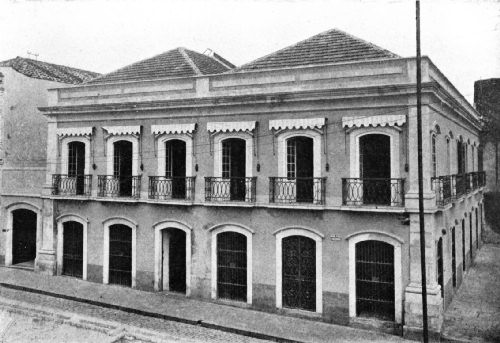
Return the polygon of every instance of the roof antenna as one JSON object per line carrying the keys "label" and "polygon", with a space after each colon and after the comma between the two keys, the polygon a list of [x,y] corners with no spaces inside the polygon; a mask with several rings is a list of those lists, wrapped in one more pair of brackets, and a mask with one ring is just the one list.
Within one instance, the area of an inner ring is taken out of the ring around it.
{"label": "roof antenna", "polygon": [[205,55],[213,57],[214,53],[214,51],[212,49],[208,48],[202,53]]}
{"label": "roof antenna", "polygon": [[39,55],[39,54],[33,52],[27,51],[28,56],[31,57],[29,56],[34,56],[34,59],[37,60],[37,59]]}

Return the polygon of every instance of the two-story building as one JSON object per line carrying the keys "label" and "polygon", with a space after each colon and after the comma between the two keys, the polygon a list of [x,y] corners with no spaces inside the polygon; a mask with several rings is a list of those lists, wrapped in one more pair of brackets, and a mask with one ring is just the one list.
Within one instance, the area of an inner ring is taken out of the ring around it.
{"label": "two-story building", "polygon": [[[173,292],[232,304],[295,315],[308,315],[339,323],[363,323],[379,320],[395,328],[417,329],[421,324],[421,303],[417,175],[415,58],[404,58],[338,30],[330,30],[237,68],[218,55],[206,56],[180,47],[77,86],[50,90],[49,106],[40,108],[48,118],[46,190],[39,215],[41,248],[37,252],[39,268],[50,273],[68,275],[95,282],[117,284],[145,290]],[[480,124],[476,111],[427,57],[422,58],[423,77],[424,183],[427,272],[430,322],[432,330],[439,331],[445,306],[449,303],[476,251],[481,227],[483,174],[477,172],[477,155]]]}
{"label": "two-story building", "polygon": [[38,110],[38,106],[48,106],[48,89],[78,84],[100,75],[96,73],[22,57],[17,57],[0,63],[0,221],[1,225],[0,240],[0,265],[14,265],[21,268],[34,269],[37,252],[41,247],[41,237],[42,191],[46,174],[47,118]]}

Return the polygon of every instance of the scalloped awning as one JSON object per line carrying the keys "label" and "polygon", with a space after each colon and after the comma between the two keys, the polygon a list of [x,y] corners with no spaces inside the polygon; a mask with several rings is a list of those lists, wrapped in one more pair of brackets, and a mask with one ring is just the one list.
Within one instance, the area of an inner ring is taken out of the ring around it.
{"label": "scalloped awning", "polygon": [[207,128],[208,132],[212,133],[219,132],[239,132],[252,131],[255,129],[256,123],[255,121],[245,121],[241,122],[211,122],[207,123]]}
{"label": "scalloped awning", "polygon": [[269,120],[269,129],[272,130],[297,129],[316,129],[314,128],[321,129],[325,124],[325,118],[307,118],[303,119],[289,119]]}
{"label": "scalloped awning", "polygon": [[406,123],[406,115],[377,115],[373,116],[351,117],[342,117],[342,125],[344,128],[359,127],[395,126],[401,126]]}
{"label": "scalloped awning", "polygon": [[140,134],[140,126],[138,125],[136,126],[115,126],[103,127],[103,129],[107,131],[109,135],[136,135]]}
{"label": "scalloped awning", "polygon": [[196,128],[196,124],[194,123],[190,123],[186,124],[177,124],[157,125],[153,125],[151,126],[151,130],[153,134],[190,134],[194,132]]}
{"label": "scalloped awning", "polygon": [[79,127],[75,128],[58,128],[56,132],[58,136],[62,137],[67,136],[67,137],[72,136],[88,136],[92,135],[93,129],[92,127]]}

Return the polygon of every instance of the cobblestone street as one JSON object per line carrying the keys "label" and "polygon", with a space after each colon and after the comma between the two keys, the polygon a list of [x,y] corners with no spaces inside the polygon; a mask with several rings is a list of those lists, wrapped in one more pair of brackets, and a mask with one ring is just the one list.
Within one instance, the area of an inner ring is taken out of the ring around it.
{"label": "cobblestone street", "polygon": [[464,341],[477,341],[500,342],[500,245],[486,244],[479,251],[474,264],[467,273],[464,281],[446,312],[444,317],[443,332],[444,337]]}
{"label": "cobblestone street", "polygon": [[98,342],[193,342],[239,342],[256,343],[265,341],[181,323],[146,317],[75,302],[31,293],[0,288],[0,342]]}
{"label": "cobblestone street", "polygon": [[[236,342],[258,343],[267,341],[183,323],[148,317],[59,298],[0,287],[0,343],[19,342],[158,342]],[[358,329],[339,327],[339,337],[325,337],[324,342],[411,342],[398,337]],[[312,329],[305,326],[300,329],[307,330]]]}

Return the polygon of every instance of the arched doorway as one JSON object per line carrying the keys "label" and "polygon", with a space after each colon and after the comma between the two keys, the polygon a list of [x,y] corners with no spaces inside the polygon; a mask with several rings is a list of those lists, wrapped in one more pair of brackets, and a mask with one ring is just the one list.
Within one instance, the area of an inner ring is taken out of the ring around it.
{"label": "arched doorway", "polygon": [[394,247],[390,244],[381,241],[371,240],[356,242],[355,249],[355,265],[356,307],[356,316],[367,317],[373,317],[385,320],[395,321],[395,313]]}
{"label": "arched doorway", "polygon": [[74,221],[68,221],[63,223],[63,251],[62,274],[65,275],[81,278],[83,277],[83,238],[84,240],[83,226],[81,223]]}
{"label": "arched doorway", "polygon": [[186,142],[178,139],[175,139],[165,142],[165,177],[172,180],[171,183],[171,190],[172,198],[179,199],[184,199],[186,195]]}
{"label": "arched doorway", "polygon": [[247,301],[247,237],[240,233],[231,231],[227,231],[216,234],[217,246],[217,297],[234,300]]}
{"label": "arched doorway", "polygon": [[368,134],[360,137],[359,146],[359,163],[360,169],[359,174],[363,184],[363,204],[391,205],[391,166],[390,143],[390,137],[383,134]]}
{"label": "arched doorway", "polygon": [[162,286],[162,290],[167,291],[186,293],[186,233],[182,230],[174,228],[168,228],[161,230],[161,270],[160,275],[161,279],[160,284]]}
{"label": "arched doorway", "polygon": [[129,141],[121,140],[114,143],[113,175],[118,181],[119,192],[118,192],[120,196],[132,196],[132,185],[133,187],[132,173],[133,144]]}
{"label": "arched doorway", "polygon": [[12,228],[13,232],[12,241],[12,264],[22,265],[27,267],[34,268],[34,261],[36,257],[37,215],[35,212],[27,209],[17,209],[12,211]]}
{"label": "arched doorway", "polygon": [[282,243],[282,303],[283,307],[302,309],[316,311],[316,241],[305,236],[295,235],[283,238]]}
{"label": "arched doorway", "polygon": [[126,225],[120,224],[109,225],[109,283],[128,286],[132,286],[132,229]]}

